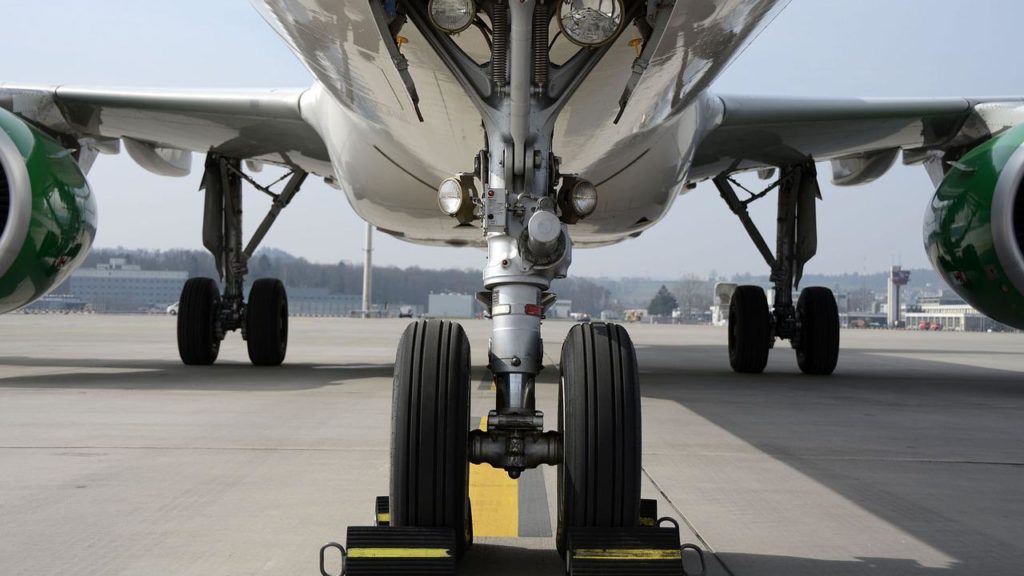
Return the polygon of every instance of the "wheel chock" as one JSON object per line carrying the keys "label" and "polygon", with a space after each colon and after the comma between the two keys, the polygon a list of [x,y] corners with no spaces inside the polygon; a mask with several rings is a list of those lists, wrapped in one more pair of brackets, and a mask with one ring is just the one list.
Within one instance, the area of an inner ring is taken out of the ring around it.
{"label": "wheel chock", "polygon": [[657,500],[649,499],[642,499],[640,502],[639,512],[640,516],[639,521],[640,526],[645,527],[653,527],[657,526],[658,520],[658,507]]}
{"label": "wheel chock", "polygon": [[449,528],[394,527],[349,527],[347,534],[347,551],[345,571],[346,576],[358,576],[366,574],[383,574],[454,575],[456,568],[456,542],[455,531]]}
{"label": "wheel chock", "polygon": [[639,576],[662,575],[685,576],[683,554],[678,527],[673,520],[670,526],[663,526],[664,521],[657,521],[654,526],[641,526],[633,528],[574,528],[569,531],[567,545],[567,564],[569,576]]}
{"label": "wheel chock", "polygon": [[[449,528],[391,527],[389,497],[383,496],[375,500],[375,526],[348,527],[346,546],[332,542],[320,549],[320,569],[322,576],[404,575],[453,576],[456,572],[457,551],[455,531]],[[700,576],[706,571],[703,552],[694,545],[680,545],[679,524],[672,518],[657,518],[657,500],[641,500],[639,526],[630,528],[573,528],[568,532],[566,559],[569,576],[690,576],[684,569],[683,552],[688,550],[700,560]],[[341,556],[341,568],[339,573],[328,573],[326,557],[334,549]]]}
{"label": "wheel chock", "polygon": [[[407,575],[428,576],[454,576],[456,572],[456,532],[449,528],[369,526],[365,527],[348,527],[345,548],[335,542],[324,546],[320,553],[321,574],[325,576]],[[337,549],[342,558],[340,574],[327,573],[325,557],[330,549]]]}
{"label": "wheel chock", "polygon": [[380,496],[376,498],[375,525],[379,527],[385,527],[390,525],[389,498],[388,496]]}

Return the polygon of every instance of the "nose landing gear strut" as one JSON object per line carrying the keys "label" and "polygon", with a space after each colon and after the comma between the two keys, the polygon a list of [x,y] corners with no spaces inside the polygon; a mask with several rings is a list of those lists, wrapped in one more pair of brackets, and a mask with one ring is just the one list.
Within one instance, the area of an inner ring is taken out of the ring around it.
{"label": "nose landing gear strut", "polygon": [[[481,113],[487,147],[477,155],[475,170],[446,180],[439,189],[439,207],[463,225],[478,221],[488,250],[480,300],[492,325],[487,361],[496,388],[495,407],[489,412],[487,430],[468,432],[469,344],[459,324],[434,320],[412,324],[403,335],[395,365],[389,525],[349,529],[347,573],[399,573],[416,565],[443,571],[472,543],[472,517],[466,484],[468,462],[488,464],[517,479],[525,469],[546,465],[557,465],[557,547],[570,573],[587,574],[614,569],[634,573],[683,574],[678,528],[641,515],[641,415],[636,351],[624,327],[599,323],[574,326],[562,347],[558,430],[544,430],[544,414],[536,409],[535,392],[543,366],[542,318],[557,297],[548,291],[554,279],[566,277],[573,256],[569,226],[591,213],[597,204],[595,187],[578,176],[562,174],[552,149],[554,125],[561,109],[608,47],[585,49],[560,68],[550,65],[547,30],[556,5],[549,0],[493,0],[479,3],[490,11],[493,54],[486,74],[432,23],[423,3],[403,2],[404,14],[448,66]],[[392,34],[394,22],[378,22],[378,28]],[[394,538],[396,528],[403,530],[404,544]],[[482,194],[475,194],[475,181],[480,181]]]}

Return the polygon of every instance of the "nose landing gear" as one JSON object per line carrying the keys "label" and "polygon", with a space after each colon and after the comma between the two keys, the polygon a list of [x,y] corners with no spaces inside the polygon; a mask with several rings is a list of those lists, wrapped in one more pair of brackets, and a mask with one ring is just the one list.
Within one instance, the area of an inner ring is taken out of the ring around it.
{"label": "nose landing gear", "polygon": [[[652,517],[641,523],[641,423],[636,354],[626,330],[616,325],[594,324],[573,327],[563,347],[558,431],[544,430],[544,414],[536,409],[536,389],[544,358],[541,325],[545,312],[558,298],[548,290],[555,279],[566,277],[573,256],[569,227],[597,209],[597,189],[581,177],[559,173],[560,162],[552,149],[555,122],[562,108],[608,48],[604,46],[583,50],[563,67],[550,67],[547,32],[554,4],[549,0],[491,0],[479,4],[490,12],[492,57],[487,74],[431,22],[424,3],[399,3],[405,14],[377,25],[390,39],[407,19],[448,66],[481,113],[486,147],[476,158],[474,170],[446,180],[438,189],[439,208],[464,226],[478,221],[488,250],[480,300],[491,323],[487,362],[497,390],[486,430],[468,431],[469,345],[461,326],[437,320],[412,324],[402,338],[395,365],[390,512],[389,527],[358,528],[357,540],[382,557],[376,573],[395,572],[394,558],[405,553],[423,563],[434,554],[458,556],[472,540],[471,508],[467,498],[467,463],[489,464],[516,479],[525,469],[558,465],[558,547],[571,573],[683,574],[678,528],[659,527]],[[380,546],[373,546],[373,531],[412,530],[424,537],[448,538],[448,548],[394,551],[394,536],[381,531]]]}

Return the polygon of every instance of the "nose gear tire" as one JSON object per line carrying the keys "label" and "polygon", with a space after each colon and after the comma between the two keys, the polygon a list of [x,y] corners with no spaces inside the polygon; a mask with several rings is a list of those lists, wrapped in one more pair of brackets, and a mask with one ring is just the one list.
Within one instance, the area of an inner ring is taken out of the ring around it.
{"label": "nose gear tire", "polygon": [[461,325],[449,321],[428,320],[411,323],[403,334],[397,352],[393,382],[390,518],[391,526],[452,528],[458,536],[457,547],[461,552],[472,540],[468,495],[468,443],[469,421],[470,349],[468,339]]}
{"label": "nose gear tire", "polygon": [[557,546],[560,553],[565,554],[568,532],[572,528],[594,527],[601,528],[636,527],[639,521],[641,468],[641,416],[639,382],[635,349],[624,327],[612,324],[592,323],[576,325],[570,331],[562,347],[561,360],[562,379],[559,397],[558,430],[563,434],[563,461],[558,470],[557,490],[558,506]]}

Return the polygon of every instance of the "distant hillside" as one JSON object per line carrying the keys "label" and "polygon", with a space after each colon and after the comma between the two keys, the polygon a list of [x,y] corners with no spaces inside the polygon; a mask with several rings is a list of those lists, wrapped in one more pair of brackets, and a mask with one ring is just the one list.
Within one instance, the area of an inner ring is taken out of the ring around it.
{"label": "distant hillside", "polygon": [[[860,289],[866,289],[878,292],[886,292],[889,271],[868,274],[850,273],[832,275],[814,274],[805,275],[801,283],[804,286],[824,286],[844,292]],[[934,270],[928,269],[912,269],[908,287],[912,289],[922,289],[931,288],[937,290],[946,288],[944,282]],[[769,279],[768,275],[759,276],[745,275],[735,275],[730,281],[745,284],[769,284]]]}
{"label": "distant hillside", "polygon": [[[609,290],[610,307],[629,308],[645,308],[663,284],[676,296],[682,307],[705,309],[712,305],[714,283],[719,282],[734,282],[740,284],[751,284],[770,287],[769,275],[738,274],[728,278],[690,275],[681,279],[617,278],[592,278],[591,280]],[[815,274],[804,275],[800,286],[825,286],[838,293],[843,293],[871,291],[877,294],[885,294],[887,290],[888,271],[869,274],[852,273],[831,275]],[[911,278],[907,290],[909,295],[921,292],[936,292],[948,289],[936,272],[929,269],[916,269],[911,271]]]}
{"label": "distant hillside", "polygon": [[[723,281],[769,286],[768,275],[741,274],[728,278],[711,279],[713,274],[702,277],[693,274],[683,278],[652,279],[648,278],[573,278],[555,281],[553,289],[562,299],[573,300],[573,310],[595,315],[604,309],[646,308],[662,284],[672,292],[683,308],[705,310],[712,305],[714,282]],[[392,305],[407,304],[426,306],[429,293],[450,292],[473,294],[481,290],[481,272],[476,269],[445,269],[445,270],[390,267],[374,267],[373,299],[375,303]],[[325,288],[337,293],[360,294],[362,289],[362,264],[342,261],[336,264],[317,264],[277,249],[260,249],[250,263],[251,278],[278,277],[289,287]],[[216,277],[212,256],[205,251],[187,250],[150,251],[118,248],[93,250],[84,266],[91,267],[114,258],[124,258],[146,270],[185,270],[192,276]],[[842,293],[871,291],[883,295],[887,288],[887,271],[870,274],[853,273],[832,275],[810,274],[804,277],[801,286],[821,285]],[[907,293],[936,292],[946,288],[939,276],[929,268],[912,270]]]}

